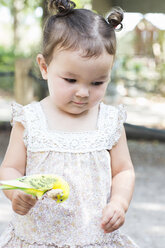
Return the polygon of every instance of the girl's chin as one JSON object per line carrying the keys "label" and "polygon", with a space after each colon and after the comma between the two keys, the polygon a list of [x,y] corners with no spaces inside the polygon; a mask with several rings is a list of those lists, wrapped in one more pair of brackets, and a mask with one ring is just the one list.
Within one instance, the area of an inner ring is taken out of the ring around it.
{"label": "girl's chin", "polygon": [[79,106],[72,104],[74,105],[67,107],[69,108],[62,109],[69,114],[73,114],[76,115],[81,114],[87,111],[88,111],[88,109],[85,105],[81,106],[77,105]]}

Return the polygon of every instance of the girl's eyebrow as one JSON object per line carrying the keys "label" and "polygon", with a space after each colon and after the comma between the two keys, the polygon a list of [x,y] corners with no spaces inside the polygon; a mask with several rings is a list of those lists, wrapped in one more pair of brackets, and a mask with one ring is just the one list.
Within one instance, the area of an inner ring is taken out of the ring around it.
{"label": "girl's eyebrow", "polygon": [[102,76],[97,78],[99,79],[97,80],[103,80],[108,79],[109,75],[110,74],[107,74]]}
{"label": "girl's eyebrow", "polygon": [[110,75],[109,74],[105,74],[105,75],[98,77],[94,80],[92,80],[96,82],[101,81],[107,81],[110,77]]}
{"label": "girl's eyebrow", "polygon": [[[80,77],[78,76],[80,75],[76,74],[69,72],[65,72],[65,75],[71,77]],[[109,75],[110,74],[105,74],[107,75],[104,75],[100,77],[99,76],[97,80],[103,80],[108,79]]]}
{"label": "girl's eyebrow", "polygon": [[69,72],[68,72],[63,73],[67,76],[74,77],[78,77],[80,75],[76,74]]}

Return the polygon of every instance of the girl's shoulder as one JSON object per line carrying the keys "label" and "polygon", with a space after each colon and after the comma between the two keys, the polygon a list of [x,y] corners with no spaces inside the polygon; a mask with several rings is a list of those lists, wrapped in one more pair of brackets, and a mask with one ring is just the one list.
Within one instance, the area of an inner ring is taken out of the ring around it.
{"label": "girl's shoulder", "polygon": [[99,118],[101,122],[104,126],[111,126],[112,124],[114,125],[116,124],[117,126],[120,122],[121,124],[125,122],[127,117],[126,110],[125,106],[123,104],[115,105],[117,106],[112,105],[108,105],[102,102],[100,105],[100,118]]}
{"label": "girl's shoulder", "polygon": [[126,109],[124,105],[123,104],[115,105],[117,106],[112,105],[108,105],[104,103],[102,103],[101,102],[100,107],[99,127],[99,128],[103,134],[104,139],[108,150],[111,150],[113,146],[115,146],[118,142],[121,136],[122,131],[124,122],[126,121],[127,114],[126,113]]}
{"label": "girl's shoulder", "polygon": [[12,113],[18,115],[19,115],[23,114],[26,109],[31,109],[31,110],[35,108],[35,106],[39,104],[39,102],[35,101],[33,101],[33,102],[26,105],[23,105],[18,103],[14,101],[11,103],[12,111]]}
{"label": "girl's shoulder", "polygon": [[12,102],[11,107],[11,125],[13,126],[15,122],[20,122],[25,128],[27,125],[28,120],[32,120],[36,119],[38,111],[37,112],[37,107],[39,104],[40,103],[35,101],[29,104],[25,105],[24,106],[16,102]]}
{"label": "girl's shoulder", "polygon": [[25,128],[25,119],[24,114],[23,105],[19,104],[16,102],[12,102],[11,107],[11,123],[12,127],[15,123],[16,122],[20,122]]}
{"label": "girl's shoulder", "polygon": [[113,105],[107,104],[103,102],[101,102],[100,105],[100,107],[104,110],[111,112],[116,111],[121,112],[125,112],[126,114],[126,108],[124,104]]}

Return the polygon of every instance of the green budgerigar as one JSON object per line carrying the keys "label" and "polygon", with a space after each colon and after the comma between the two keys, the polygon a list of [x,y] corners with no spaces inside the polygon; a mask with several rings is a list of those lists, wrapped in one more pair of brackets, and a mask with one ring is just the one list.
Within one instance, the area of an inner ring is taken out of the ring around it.
{"label": "green budgerigar", "polygon": [[68,198],[69,194],[69,186],[67,182],[61,177],[56,175],[50,174],[36,174],[38,175],[33,175],[21,177],[14,180],[10,180],[0,181],[0,189],[4,190],[8,190],[17,189],[21,190],[28,194],[32,195],[38,198],[39,199],[46,193],[48,197],[53,199],[54,200],[59,203],[64,201]]}

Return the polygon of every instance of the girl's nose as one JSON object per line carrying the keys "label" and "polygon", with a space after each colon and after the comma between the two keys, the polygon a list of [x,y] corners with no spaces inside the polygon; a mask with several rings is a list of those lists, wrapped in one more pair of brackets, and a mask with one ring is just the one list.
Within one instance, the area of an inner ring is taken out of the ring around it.
{"label": "girl's nose", "polygon": [[89,91],[88,87],[87,87],[82,86],[78,88],[76,92],[76,96],[79,97],[88,97],[89,95]]}

